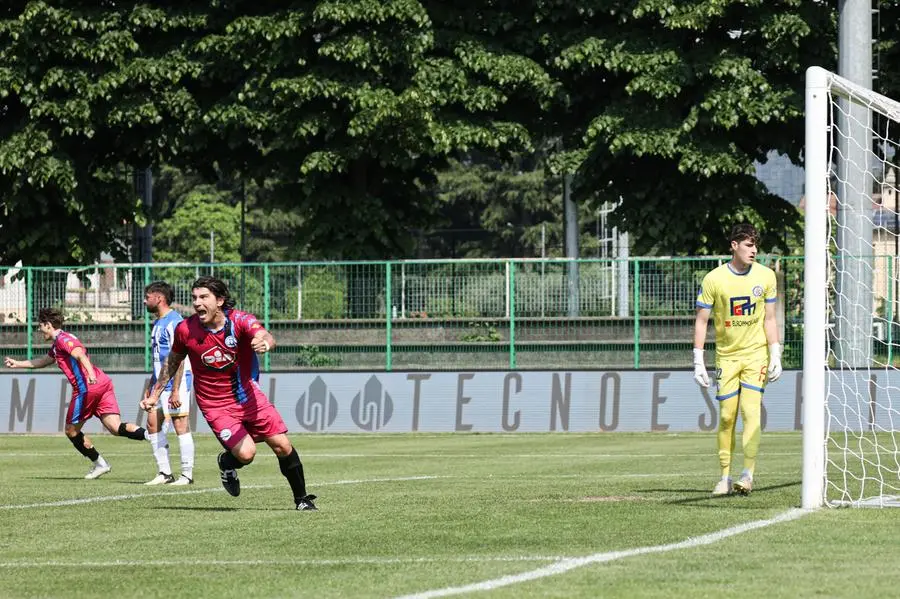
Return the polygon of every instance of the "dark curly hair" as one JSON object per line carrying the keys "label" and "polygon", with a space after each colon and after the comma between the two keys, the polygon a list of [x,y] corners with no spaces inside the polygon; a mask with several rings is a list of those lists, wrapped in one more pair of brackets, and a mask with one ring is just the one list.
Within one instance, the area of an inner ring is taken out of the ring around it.
{"label": "dark curly hair", "polygon": [[759,242],[759,234],[755,226],[749,223],[738,223],[732,227],[730,236],[729,237],[729,242],[737,242],[739,243],[745,240],[750,240],[757,246]]}
{"label": "dark curly hair", "polygon": [[64,321],[64,318],[62,312],[53,308],[40,308],[38,316],[38,323],[49,323],[56,329],[61,329]]}
{"label": "dark curly hair", "polygon": [[216,297],[224,300],[222,307],[224,309],[233,309],[236,304],[234,299],[230,295],[226,283],[220,279],[210,276],[201,276],[193,282],[192,289],[203,288],[209,289]]}

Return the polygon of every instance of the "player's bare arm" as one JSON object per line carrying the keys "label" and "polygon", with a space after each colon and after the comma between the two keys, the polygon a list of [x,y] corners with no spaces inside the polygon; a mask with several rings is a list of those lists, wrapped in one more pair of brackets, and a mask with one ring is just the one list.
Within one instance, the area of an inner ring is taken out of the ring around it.
{"label": "player's bare arm", "polygon": [[768,344],[771,345],[779,341],[776,313],[776,303],[765,303],[764,330],[766,338]]}
{"label": "player's bare arm", "polygon": [[272,335],[267,330],[259,329],[251,341],[251,347],[253,351],[259,354],[263,354],[272,350],[275,346],[275,341]]}
{"label": "player's bare arm", "polygon": [[148,396],[143,399],[140,403],[140,407],[146,411],[150,411],[154,409],[159,400],[160,395],[168,383],[178,372],[187,354],[179,354],[171,350],[161,365],[159,377]]}
{"label": "player's bare arm", "polygon": [[711,314],[711,310],[708,308],[697,307],[694,330],[693,347],[696,349],[704,349],[707,335],[708,323]]}
{"label": "player's bare arm", "polygon": [[768,382],[774,382],[781,376],[782,372],[781,357],[782,349],[779,342],[776,312],[776,305],[774,302],[765,304],[764,330],[769,349]]}
{"label": "player's bare arm", "polygon": [[6,367],[11,369],[22,368],[44,368],[55,362],[54,359],[49,356],[45,355],[31,360],[17,360],[10,357],[5,357],[4,362]]}
{"label": "player's bare arm", "polygon": [[181,407],[179,391],[185,368],[185,363],[183,359],[179,365],[173,380],[173,385],[169,400],[169,407],[173,409],[177,409]]}
{"label": "player's bare arm", "polygon": [[80,347],[77,347],[72,350],[71,354],[83,367],[87,375],[87,380],[88,384],[95,384],[97,381],[96,373],[91,362],[84,349]]}

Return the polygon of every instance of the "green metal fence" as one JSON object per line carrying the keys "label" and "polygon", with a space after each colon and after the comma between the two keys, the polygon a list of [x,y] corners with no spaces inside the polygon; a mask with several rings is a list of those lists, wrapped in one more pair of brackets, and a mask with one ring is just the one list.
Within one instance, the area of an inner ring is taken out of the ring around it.
{"label": "green metal fence", "polygon": [[[264,357],[263,370],[402,370],[690,368],[695,298],[703,275],[729,258],[710,258],[632,258],[624,261],[596,259],[571,260],[545,259],[234,264],[104,264],[75,268],[0,268],[0,347],[4,354],[31,357],[47,351],[34,322],[40,307],[61,307],[66,316],[65,328],[83,339],[96,363],[108,371],[150,371],[149,333],[152,322],[142,303],[144,285],[155,280],[167,280],[176,290],[175,309],[191,314],[190,285],[197,276],[211,273],[226,281],[240,308],[256,314],[277,339],[278,347]],[[763,256],[762,261],[782,274],[786,367],[797,367],[802,353],[802,258]],[[888,285],[879,305],[891,312],[893,285]],[[883,349],[890,353],[893,327],[888,325]],[[890,282],[895,271],[891,258],[883,265]]]}

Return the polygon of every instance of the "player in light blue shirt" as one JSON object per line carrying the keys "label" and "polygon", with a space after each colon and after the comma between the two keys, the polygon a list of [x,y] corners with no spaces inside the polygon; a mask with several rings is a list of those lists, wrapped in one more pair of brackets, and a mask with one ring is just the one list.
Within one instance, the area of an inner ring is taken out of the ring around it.
{"label": "player in light blue shirt", "polygon": [[[158,410],[152,410],[148,415],[147,430],[158,468],[157,476],[145,484],[149,485],[170,484],[177,486],[192,484],[195,449],[189,423],[190,399],[193,381],[190,365],[183,361],[182,369],[168,384],[158,405],[162,408],[163,419],[169,420],[177,435],[180,451],[181,473],[177,480],[173,475],[170,464],[165,422],[160,419]],[[175,297],[172,287],[164,281],[151,282],[145,289],[144,302],[146,309],[156,317],[151,333],[151,348],[153,360],[153,371],[148,390],[156,383],[162,365],[171,350],[176,327],[184,318],[170,306]]]}

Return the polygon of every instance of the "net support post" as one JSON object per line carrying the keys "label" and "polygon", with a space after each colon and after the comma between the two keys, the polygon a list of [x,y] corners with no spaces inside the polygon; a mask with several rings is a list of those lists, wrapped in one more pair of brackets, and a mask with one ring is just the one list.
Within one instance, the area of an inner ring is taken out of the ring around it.
{"label": "net support post", "polygon": [[392,371],[392,324],[394,309],[392,283],[392,262],[389,261],[385,263],[385,295],[386,299],[385,304],[385,369],[388,373]]}
{"label": "net support post", "polygon": [[26,283],[26,359],[31,360],[34,356],[33,340],[34,334],[34,319],[35,313],[34,290],[34,270],[30,267],[24,267]]}
{"label": "net support post", "polygon": [[828,97],[829,73],[820,67],[810,67],[806,73],[805,108],[805,148],[804,152],[806,208],[805,219],[804,323],[803,376],[802,388],[803,442],[801,506],[806,509],[822,507],[824,500],[825,462],[825,377],[827,321],[826,305],[827,291],[827,216],[829,208],[828,175]]}
{"label": "net support post", "polygon": [[515,264],[509,260],[506,262],[507,282],[507,291],[509,334],[509,369],[514,371],[517,367],[516,344],[516,317],[515,294],[516,290],[515,273]]}
{"label": "net support post", "polygon": [[[271,302],[271,290],[270,271],[269,264],[263,265],[263,277],[264,281],[263,296],[263,310],[264,326],[266,330],[271,332],[270,306]],[[264,355],[264,372],[271,372],[271,359],[270,352],[266,351]],[[241,267],[246,269],[246,266]]]}
{"label": "net support post", "polygon": [[[151,338],[152,327],[150,318],[147,310],[143,310],[144,338],[144,370],[149,373],[153,373],[153,364]],[[142,267],[144,290],[151,284],[151,274],[150,265],[147,264]],[[98,277],[98,289],[99,287],[99,275]]]}

